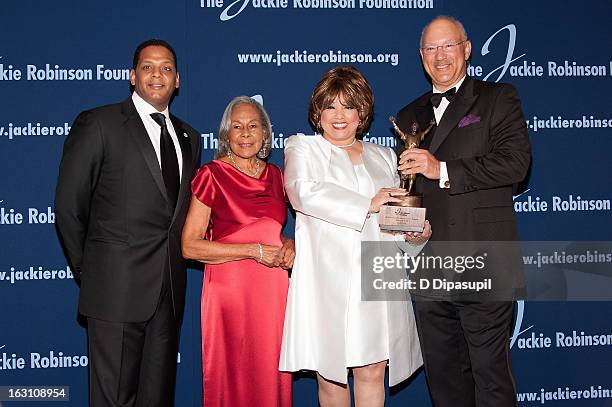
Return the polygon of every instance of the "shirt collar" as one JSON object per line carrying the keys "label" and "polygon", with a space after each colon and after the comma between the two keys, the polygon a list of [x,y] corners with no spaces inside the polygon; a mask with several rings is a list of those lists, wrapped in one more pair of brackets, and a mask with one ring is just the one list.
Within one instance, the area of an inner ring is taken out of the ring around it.
{"label": "shirt collar", "polygon": [[142,98],[138,93],[134,91],[132,95],[132,100],[134,104],[136,109],[141,116],[148,116],[153,113],[162,113],[168,120],[169,116],[169,110],[167,106],[164,111],[160,112]]}
{"label": "shirt collar", "polygon": [[[448,88],[450,89],[454,87],[458,91],[460,87],[464,81],[466,77],[466,75],[464,75],[461,79],[452,86]],[[437,89],[434,84],[433,89],[433,93],[443,93],[443,92]]]}

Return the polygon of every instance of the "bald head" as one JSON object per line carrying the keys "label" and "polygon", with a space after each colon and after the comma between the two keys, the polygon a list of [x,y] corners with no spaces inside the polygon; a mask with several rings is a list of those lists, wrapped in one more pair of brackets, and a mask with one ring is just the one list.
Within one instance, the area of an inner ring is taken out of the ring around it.
{"label": "bald head", "polygon": [[456,26],[457,30],[461,33],[461,40],[467,40],[467,33],[462,23],[458,20],[452,16],[440,15],[435,18],[428,23],[423,29],[421,33],[420,41],[419,46],[423,48],[423,40],[427,30],[432,24],[444,21],[452,24]]}

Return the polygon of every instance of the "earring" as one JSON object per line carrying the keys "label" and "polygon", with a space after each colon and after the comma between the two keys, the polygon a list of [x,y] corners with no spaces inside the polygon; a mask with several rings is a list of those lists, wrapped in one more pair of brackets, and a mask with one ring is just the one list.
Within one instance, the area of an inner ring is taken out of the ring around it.
{"label": "earring", "polygon": [[231,149],[228,149],[227,156],[229,158],[231,158],[232,154]]}

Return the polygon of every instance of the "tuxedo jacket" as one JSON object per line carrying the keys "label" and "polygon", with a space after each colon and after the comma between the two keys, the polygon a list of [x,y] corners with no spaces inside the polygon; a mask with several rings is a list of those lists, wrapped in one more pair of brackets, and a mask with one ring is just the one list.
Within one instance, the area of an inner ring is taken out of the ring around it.
{"label": "tuxedo jacket", "polygon": [[[438,125],[434,126],[423,142],[422,148],[427,148],[438,160],[446,162],[451,188],[440,188],[438,180],[431,180],[419,175],[415,183],[416,191],[423,194],[423,204],[426,208],[433,232],[430,241],[516,241],[518,237],[513,206],[513,185],[523,180],[527,173],[531,158],[529,138],[517,91],[512,85],[486,82],[467,77],[446,110]],[[397,123],[402,130],[409,131],[414,122],[418,123],[420,129],[425,129],[434,118],[433,106],[430,101],[431,90],[400,110],[397,116]],[[525,286],[521,273],[514,276],[515,288]],[[404,146],[398,146],[400,154]]]}
{"label": "tuxedo jacket", "polygon": [[68,257],[80,282],[79,313],[86,316],[116,322],[138,322],[147,320],[153,315],[159,300],[163,279],[167,280],[171,292],[176,320],[180,323],[183,314],[186,279],[185,262],[181,254],[181,234],[190,199],[190,182],[199,163],[200,137],[196,130],[172,115],[171,120],[180,144],[183,159],[182,174],[178,200],[175,208],[170,208],[159,162],[143,123],[132,101],[130,97],[124,102],[97,108],[83,112],[77,117],[65,142],[56,191],[56,223]]}

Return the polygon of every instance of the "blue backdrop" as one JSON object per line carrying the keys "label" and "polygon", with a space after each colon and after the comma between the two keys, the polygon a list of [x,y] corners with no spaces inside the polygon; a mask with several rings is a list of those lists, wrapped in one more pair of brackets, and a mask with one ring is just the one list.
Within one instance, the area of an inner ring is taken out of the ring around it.
{"label": "blue backdrop", "polygon": [[[109,0],[103,2],[6,0],[0,6],[0,174],[0,385],[70,385],[72,407],[87,405],[87,359],[85,332],[76,319],[77,288],[59,245],[54,227],[53,196],[62,146],[73,119],[81,110],[121,100],[129,95],[128,71],[135,45],[151,37],[164,38],[174,45],[178,54],[182,88],[170,109],[202,132],[203,162],[210,160],[216,146],[217,126],[226,103],[237,94],[260,95],[272,119],[275,138],[271,161],[283,165],[282,140],[295,133],[312,133],[306,118],[311,89],[326,70],[339,63],[353,63],[368,77],[374,91],[376,116],[367,138],[388,146],[395,143],[386,117],[430,88],[419,61],[418,42],[422,25],[438,14],[456,15],[465,25],[473,45],[470,74],[483,80],[511,82],[520,92],[533,146],[533,163],[526,192],[514,199],[522,238],[528,240],[612,240],[610,208],[612,65],[611,2],[602,0],[584,3],[556,0],[501,2],[478,0],[228,0],[127,1]],[[511,344],[521,405],[611,406],[612,304],[605,302],[519,302],[515,333]],[[190,271],[187,305],[182,334],[176,406],[198,406],[201,402],[199,303],[202,271]],[[392,391],[387,406],[431,406],[422,372],[413,381]],[[315,380],[305,374],[294,382],[295,406],[317,405]],[[559,337],[589,335],[603,338],[599,345],[559,341]],[[593,200],[592,208],[578,211],[571,202]],[[293,220],[288,221],[286,232],[292,234]],[[543,338],[552,338],[548,347]]]}

